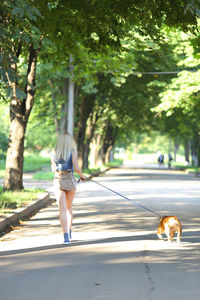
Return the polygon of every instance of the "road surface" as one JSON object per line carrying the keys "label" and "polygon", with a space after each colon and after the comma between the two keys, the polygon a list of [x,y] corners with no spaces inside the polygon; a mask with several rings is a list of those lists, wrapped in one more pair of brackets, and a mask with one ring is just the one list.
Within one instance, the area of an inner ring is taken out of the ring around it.
{"label": "road surface", "polygon": [[63,238],[59,224],[57,207],[56,203],[49,207],[42,210],[29,221],[24,223],[18,228],[0,239],[0,300],[7,300],[35,299],[44,300],[65,299],[72,300],[108,300],[112,299],[119,300],[166,300],[170,299],[181,300],[200,299],[200,180],[192,176],[179,172],[163,170],[137,170],[129,168],[113,169],[95,180],[161,215],[175,215],[179,217],[183,227],[182,242],[178,245],[176,241],[170,242],[157,240],[156,231],[159,221],[157,216],[139,207],[91,181],[80,184],[74,204],[73,241],[70,246],[63,246]]}

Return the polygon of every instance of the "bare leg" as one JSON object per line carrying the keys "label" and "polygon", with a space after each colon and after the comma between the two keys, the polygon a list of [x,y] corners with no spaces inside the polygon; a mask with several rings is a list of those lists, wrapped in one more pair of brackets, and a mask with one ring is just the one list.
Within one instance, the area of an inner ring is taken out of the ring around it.
{"label": "bare leg", "polygon": [[64,242],[65,244],[69,244],[71,242],[67,239],[69,239],[69,234],[71,229],[72,223],[72,205],[76,190],[66,191],[61,190],[56,188],[55,193],[59,209],[59,216],[60,222],[64,235]]}
{"label": "bare leg", "polygon": [[72,190],[70,191],[65,191],[66,197],[67,213],[67,220],[68,218],[67,227],[67,232],[69,232],[71,230],[73,218],[72,205],[73,201],[75,196],[76,190]]}
{"label": "bare leg", "polygon": [[56,196],[57,201],[59,209],[59,215],[60,223],[64,234],[65,233],[67,232],[68,225],[67,214],[67,207],[66,196],[65,191],[59,190],[57,190],[55,194]]}

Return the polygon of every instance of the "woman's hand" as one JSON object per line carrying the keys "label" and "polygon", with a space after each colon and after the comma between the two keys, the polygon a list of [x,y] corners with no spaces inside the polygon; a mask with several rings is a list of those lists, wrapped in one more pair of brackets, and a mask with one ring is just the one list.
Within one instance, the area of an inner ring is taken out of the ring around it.
{"label": "woman's hand", "polygon": [[82,175],[81,174],[80,178],[83,182],[84,181],[88,178],[86,176]]}

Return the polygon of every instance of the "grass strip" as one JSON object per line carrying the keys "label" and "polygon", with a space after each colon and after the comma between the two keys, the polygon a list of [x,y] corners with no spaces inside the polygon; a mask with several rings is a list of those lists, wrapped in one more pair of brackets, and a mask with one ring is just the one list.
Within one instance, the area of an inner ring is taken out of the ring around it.
{"label": "grass strip", "polygon": [[[23,172],[29,172],[34,171],[41,170],[44,168],[49,168],[50,166],[50,158],[46,157],[43,157],[39,155],[33,154],[29,155],[25,155],[24,158],[24,163]],[[0,160],[0,178],[4,177],[5,173],[5,158],[4,160]]]}
{"label": "grass strip", "polygon": [[50,160],[51,159],[47,157],[43,157],[39,155],[26,155],[24,158],[24,166],[23,170],[24,172],[28,172],[32,171],[41,170],[42,168],[49,167],[51,163]]}
{"label": "grass strip", "polygon": [[13,192],[9,191],[3,192],[3,187],[0,187],[0,210],[11,209],[15,209],[27,204],[29,202],[34,200],[38,198],[38,196],[42,193],[44,193],[44,190],[40,189],[34,189],[28,188],[24,190],[20,191],[15,191]]}
{"label": "grass strip", "polygon": [[[36,180],[53,180],[54,178],[54,174],[53,172],[43,171],[38,171],[33,175],[33,179]],[[99,167],[95,168],[85,169],[84,168],[83,173],[85,176],[90,175],[93,173],[95,173],[101,171],[101,168]],[[106,165],[104,168],[107,167],[117,167],[123,164],[123,160],[118,159]],[[80,177],[74,172],[74,174],[77,180]]]}
{"label": "grass strip", "polygon": [[[53,180],[54,178],[54,173],[52,172],[39,171],[37,172],[33,175],[33,180]],[[98,168],[96,169],[85,169],[83,173],[86,176],[92,174],[92,173],[100,171],[100,169]],[[75,178],[78,179],[79,177],[74,171]]]}

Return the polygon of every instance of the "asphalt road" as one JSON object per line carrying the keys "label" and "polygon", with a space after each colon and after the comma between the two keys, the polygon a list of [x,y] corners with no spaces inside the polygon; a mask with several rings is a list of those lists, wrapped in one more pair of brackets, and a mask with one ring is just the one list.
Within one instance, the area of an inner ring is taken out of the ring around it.
{"label": "asphalt road", "polygon": [[183,228],[181,243],[163,241],[157,240],[156,231],[159,221],[157,216],[137,206],[132,203],[92,182],[85,182],[80,184],[74,204],[73,241],[70,246],[64,246],[62,235],[58,220],[58,212],[56,203],[49,207],[42,210],[29,221],[24,223],[13,231],[0,239],[0,300],[7,300],[35,299],[44,300],[62,299],[75,300],[92,300],[96,299],[135,300],[180,300],[200,299],[200,179],[178,172],[163,170],[137,170],[125,168],[111,170],[95,180],[108,187],[143,205],[161,215],[175,215],[180,218]]}

